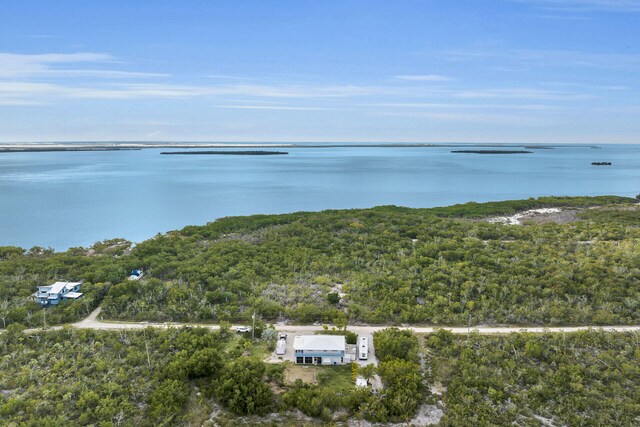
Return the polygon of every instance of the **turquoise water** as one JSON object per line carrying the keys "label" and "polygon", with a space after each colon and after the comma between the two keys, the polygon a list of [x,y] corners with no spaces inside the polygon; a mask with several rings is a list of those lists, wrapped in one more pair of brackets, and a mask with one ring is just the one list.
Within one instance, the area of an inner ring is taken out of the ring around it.
{"label": "turquoise water", "polygon": [[[0,153],[0,245],[17,245],[26,248],[36,245],[60,250],[76,246],[87,246],[105,238],[123,237],[133,241],[141,241],[157,234],[192,224],[202,224],[224,216],[367,207],[392,204],[413,207],[432,207],[472,201],[519,199],[544,195],[598,195],[609,194],[634,196],[640,192],[640,145],[602,145],[600,149],[570,146],[558,147],[552,150],[535,150],[534,154],[497,155],[451,154],[451,147],[390,148],[382,147],[308,148],[287,148],[288,156],[161,156],[159,148],[135,151],[22,153]],[[590,166],[591,161],[612,161],[612,166]]]}

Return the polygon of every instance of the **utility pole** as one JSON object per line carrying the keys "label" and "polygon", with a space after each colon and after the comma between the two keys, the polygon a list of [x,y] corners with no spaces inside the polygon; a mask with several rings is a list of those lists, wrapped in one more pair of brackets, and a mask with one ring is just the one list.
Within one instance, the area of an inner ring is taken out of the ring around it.
{"label": "utility pole", "polygon": [[46,307],[43,307],[43,329],[46,329]]}
{"label": "utility pole", "polygon": [[252,316],[253,323],[252,328],[252,343],[255,339],[255,310]]}

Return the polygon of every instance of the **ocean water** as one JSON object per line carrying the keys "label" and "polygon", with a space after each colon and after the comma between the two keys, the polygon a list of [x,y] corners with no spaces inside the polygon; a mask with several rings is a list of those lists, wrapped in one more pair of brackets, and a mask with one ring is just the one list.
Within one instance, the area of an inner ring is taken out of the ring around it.
{"label": "ocean water", "polygon": [[[601,145],[599,149],[582,146],[558,146],[550,150],[536,149],[533,154],[487,155],[451,153],[452,147],[379,147],[285,148],[291,154],[284,156],[163,156],[158,148],[134,151],[18,153],[0,153],[0,245],[41,246],[64,250],[70,247],[85,246],[107,238],[122,237],[138,242],[164,232],[195,224],[203,224],[225,216],[348,208],[360,208],[391,204],[412,207],[434,207],[466,202],[517,199],[547,195],[614,195],[634,196],[640,192],[640,145]],[[591,166],[591,161],[611,161],[613,166]]]}

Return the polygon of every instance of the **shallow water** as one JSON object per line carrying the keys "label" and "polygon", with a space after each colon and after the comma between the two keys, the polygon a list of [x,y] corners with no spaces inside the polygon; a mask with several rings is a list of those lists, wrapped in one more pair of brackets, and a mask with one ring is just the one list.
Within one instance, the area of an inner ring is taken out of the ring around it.
{"label": "shallow water", "polygon": [[[472,201],[519,199],[544,195],[598,195],[609,194],[634,196],[640,192],[640,145],[602,145],[600,150],[582,146],[564,146],[549,150],[533,150],[534,154],[488,155],[450,153],[451,147],[402,147],[287,148],[288,156],[162,156],[159,148],[135,151],[18,153],[0,153],[0,245],[16,245],[28,248],[35,245],[60,249],[76,246],[86,246],[103,239],[119,237],[139,242],[156,234],[192,224],[202,224],[224,216],[362,207],[392,204],[413,207],[432,207]],[[613,166],[590,166],[592,161],[611,161]]]}

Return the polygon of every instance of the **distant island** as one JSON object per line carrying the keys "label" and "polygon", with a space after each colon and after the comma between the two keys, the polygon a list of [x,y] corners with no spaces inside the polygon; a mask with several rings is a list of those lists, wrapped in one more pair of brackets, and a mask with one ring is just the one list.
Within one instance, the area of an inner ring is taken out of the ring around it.
{"label": "distant island", "polygon": [[454,150],[450,153],[461,153],[484,154],[529,154],[533,153],[532,151],[518,150]]}
{"label": "distant island", "polygon": [[613,164],[610,162],[592,162],[591,165],[598,166],[609,166]]}
{"label": "distant island", "polygon": [[288,152],[276,151],[245,150],[241,151],[210,151],[186,151],[164,152],[159,153],[165,155],[252,155],[256,156],[267,155],[285,155],[289,154]]}
{"label": "distant island", "polygon": [[0,143],[0,152],[28,152],[51,151],[106,151],[132,149],[196,149],[200,150],[209,149],[266,149],[307,148],[311,149],[324,148],[418,148],[441,147],[455,147],[454,145],[418,143],[398,143],[386,144],[382,143],[364,144],[349,143],[329,144],[272,143],[228,143],[216,142],[212,143],[200,142],[138,142],[132,141],[130,142],[87,142],[43,143]]}

